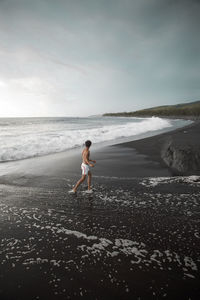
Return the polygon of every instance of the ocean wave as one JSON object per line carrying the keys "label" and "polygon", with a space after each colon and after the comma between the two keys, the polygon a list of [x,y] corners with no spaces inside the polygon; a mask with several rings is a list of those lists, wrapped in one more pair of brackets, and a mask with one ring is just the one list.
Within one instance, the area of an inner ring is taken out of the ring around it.
{"label": "ocean wave", "polygon": [[60,127],[42,126],[38,127],[22,126],[20,131],[18,127],[15,131],[12,127],[12,131],[5,130],[4,134],[0,134],[0,162],[7,161],[18,160],[37,156],[41,156],[53,153],[61,152],[75,147],[82,146],[85,140],[90,139],[94,143],[101,143],[119,139],[123,137],[130,137],[152,131],[157,131],[172,126],[172,123],[168,120],[155,117],[144,119],[134,120],[122,123],[102,126],[94,126],[91,128],[85,128],[69,127],[64,128]]}

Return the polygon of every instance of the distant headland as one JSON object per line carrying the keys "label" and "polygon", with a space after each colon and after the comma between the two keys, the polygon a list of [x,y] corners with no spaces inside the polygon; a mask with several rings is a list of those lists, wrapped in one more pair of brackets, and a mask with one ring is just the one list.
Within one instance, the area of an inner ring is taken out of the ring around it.
{"label": "distant headland", "polygon": [[194,101],[196,102],[184,103],[185,104],[170,105],[160,106],[146,109],[130,112],[106,113],[102,115],[104,116],[108,116],[125,117],[147,117],[154,116],[165,117],[169,117],[173,118],[175,117],[186,118],[190,118],[199,119],[200,117],[200,101]]}

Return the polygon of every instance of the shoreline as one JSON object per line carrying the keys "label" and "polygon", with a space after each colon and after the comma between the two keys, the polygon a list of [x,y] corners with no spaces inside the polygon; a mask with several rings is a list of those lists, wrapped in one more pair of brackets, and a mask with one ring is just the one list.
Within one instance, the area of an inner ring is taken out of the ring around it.
{"label": "shoreline", "polygon": [[[162,154],[168,144],[173,144],[180,151],[184,151],[188,150],[188,155],[191,160],[192,155],[199,155],[200,160],[200,138],[199,140],[200,132],[200,120],[193,123],[177,129],[144,139],[138,140],[116,145],[116,146],[121,147],[126,147],[135,149],[140,154],[146,155],[147,159],[152,160],[158,162],[160,166],[167,167],[173,175],[192,175],[192,174],[196,175],[200,175],[200,165],[193,169],[186,170],[180,171],[176,170],[171,167],[166,165],[162,158]],[[182,159],[187,159],[187,157],[183,157]]]}
{"label": "shoreline", "polygon": [[[169,136],[173,135],[177,132],[185,131],[188,128],[198,126],[199,122],[197,121],[179,128],[169,130],[152,136],[143,138],[136,140],[112,144],[99,147],[95,145],[91,150],[92,156],[99,162],[94,169],[95,176],[112,176],[114,171],[116,177],[137,177],[166,176],[173,176],[174,174],[170,168],[166,166],[160,156],[160,152],[161,144],[163,144],[165,139],[167,140]],[[80,175],[81,152],[81,148],[68,149],[69,150],[57,153],[54,153],[43,156],[28,158],[20,160],[3,162],[0,166],[0,172],[5,174],[0,176],[0,182],[2,182],[2,178],[8,177],[12,172],[16,176],[25,174],[45,176],[47,174],[51,176],[62,174],[63,176],[73,174]],[[153,143],[158,143],[159,147],[153,147]]]}
{"label": "shoreline", "polygon": [[[151,130],[146,132],[135,134],[132,136],[125,136],[120,138],[120,137],[114,139],[102,141],[97,143],[93,144],[93,149],[97,149],[104,148],[108,146],[112,146],[116,145],[120,143],[125,143],[146,138],[146,137],[150,137],[155,135],[159,135],[163,133],[173,131],[177,129],[177,128],[181,128],[189,125],[187,124],[183,124],[176,126],[178,125],[173,124],[172,127],[165,127],[161,129]],[[81,148],[84,144],[78,146],[78,143],[77,145],[71,148],[67,148],[67,149],[55,152],[51,152],[44,154],[36,155],[13,159],[3,160],[0,161],[0,165],[5,163],[9,163],[32,159],[37,158],[41,158],[62,153],[65,153],[74,151],[75,153],[81,149]],[[186,118],[185,121],[190,121],[194,122],[194,120]],[[173,120],[180,121],[184,119],[180,119],[176,118]],[[149,119],[149,117],[141,117],[143,119]],[[164,117],[165,120],[172,119],[174,118],[167,118]],[[136,117],[136,119],[140,118],[140,117]],[[161,117],[155,117],[158,118],[163,118]]]}

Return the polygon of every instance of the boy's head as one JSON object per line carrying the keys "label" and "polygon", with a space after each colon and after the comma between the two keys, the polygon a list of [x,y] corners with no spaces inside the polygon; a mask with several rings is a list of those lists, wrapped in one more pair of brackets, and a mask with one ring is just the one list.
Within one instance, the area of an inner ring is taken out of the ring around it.
{"label": "boy's head", "polygon": [[92,142],[89,140],[88,139],[85,143],[85,146],[89,148],[91,146]]}

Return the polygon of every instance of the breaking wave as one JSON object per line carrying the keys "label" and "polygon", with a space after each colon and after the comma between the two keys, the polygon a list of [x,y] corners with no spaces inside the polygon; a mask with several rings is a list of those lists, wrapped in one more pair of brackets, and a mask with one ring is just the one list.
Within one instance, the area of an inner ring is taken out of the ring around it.
{"label": "breaking wave", "polygon": [[0,142],[0,162],[7,161],[18,160],[37,156],[41,156],[53,153],[61,152],[72,148],[82,146],[85,140],[90,139],[94,143],[99,143],[111,141],[115,143],[121,138],[133,137],[137,135],[137,139],[139,139],[138,135],[153,131],[158,131],[173,126],[172,121],[155,117],[145,119],[133,118],[114,118],[103,118],[92,119],[88,118],[76,118],[64,118],[61,120],[48,121],[27,122],[9,123],[9,121],[1,123]]}

